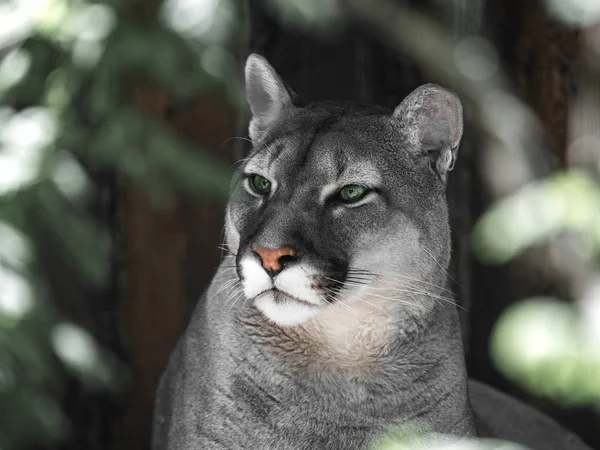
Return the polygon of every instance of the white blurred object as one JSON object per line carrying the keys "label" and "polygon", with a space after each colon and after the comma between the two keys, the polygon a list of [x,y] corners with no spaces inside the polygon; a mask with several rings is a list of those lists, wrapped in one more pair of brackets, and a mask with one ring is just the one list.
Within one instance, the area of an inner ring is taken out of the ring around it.
{"label": "white blurred object", "polygon": [[218,79],[223,76],[227,69],[227,67],[231,67],[235,62],[235,61],[231,54],[224,48],[218,45],[213,45],[206,48],[201,55],[201,62],[204,69],[208,74]]}
{"label": "white blurred object", "polygon": [[31,57],[29,53],[21,48],[17,48],[8,53],[0,62],[0,89],[6,89],[15,85],[21,81],[27,73],[31,65]]}
{"label": "white blurred object", "polygon": [[480,439],[481,440],[459,440],[454,443],[443,445],[437,449],[439,450],[527,450],[526,448],[514,443]]}
{"label": "white blurred object", "polygon": [[497,73],[499,67],[497,54],[492,44],[486,39],[479,37],[470,37],[462,40],[456,45],[455,52],[456,64],[459,70],[467,77],[474,80],[485,80]]}
{"label": "white blurred object", "polygon": [[104,50],[104,46],[103,42],[110,34],[113,30],[116,24],[116,15],[113,9],[106,5],[92,4],[82,8],[73,14],[67,27],[69,36],[69,40],[73,41],[72,53],[72,57],[75,64],[81,67],[90,68],[96,64],[102,55]]}
{"label": "white blurred object", "polygon": [[106,38],[114,28],[116,21],[116,15],[113,9],[106,5],[96,4],[92,4],[84,7],[77,11],[72,17],[68,28],[74,37],[88,41],[100,41]]}
{"label": "white blurred object", "polygon": [[55,166],[52,175],[52,180],[59,190],[68,198],[72,200],[78,200],[85,196],[89,188],[89,180],[87,175],[83,169],[77,161],[67,153],[60,153],[56,155]]}
{"label": "white blurred object", "polygon": [[513,96],[498,88],[486,91],[483,95],[481,114],[481,124],[488,130],[493,130],[493,139],[487,143],[489,150],[486,155],[483,169],[487,178],[493,187],[496,195],[508,195],[525,185],[534,177],[525,158],[526,152],[520,151],[527,143],[522,141],[523,137],[530,136],[531,130],[539,126],[538,121],[529,109]]}
{"label": "white blurred object", "polygon": [[99,355],[94,340],[86,331],[75,325],[67,323],[61,323],[53,328],[51,338],[53,347],[56,353],[64,363],[80,371],[90,371],[96,368],[99,363]]}
{"label": "white blurred object", "polygon": [[182,34],[195,37],[202,37],[210,30],[215,18],[220,2],[219,0],[166,0],[162,8],[162,15],[166,23],[174,30]]}
{"label": "white blurred object", "polygon": [[7,269],[0,265],[0,320],[4,319],[8,319],[12,321],[17,321],[21,319],[30,312],[34,304],[31,289],[27,281],[20,275],[12,271]]}
{"label": "white blurred object", "polygon": [[21,233],[11,226],[1,221],[0,222],[0,264],[6,264],[10,267],[20,269],[24,267],[30,257],[31,251],[29,243],[25,237]]}
{"label": "white blurred object", "polygon": [[[588,344],[592,350],[600,352],[600,279],[596,278],[591,284],[585,292],[583,296],[578,303],[578,305],[582,313],[582,327],[586,338],[586,344]],[[600,353],[596,353],[599,359],[600,357]]]}
{"label": "white blurred object", "polygon": [[587,27],[600,22],[600,0],[545,0],[547,7],[554,16],[566,23],[572,26],[581,27]]}
{"label": "white blurred object", "polygon": [[30,10],[24,1],[11,1],[0,4],[0,44],[8,46],[25,39],[32,32],[34,21]]}
{"label": "white blurred object", "polygon": [[78,39],[73,43],[72,54],[73,62],[78,66],[84,68],[90,68],[96,65],[96,64],[100,59],[104,50],[104,46],[97,41],[93,41],[82,39]]}
{"label": "white blurred object", "polygon": [[585,135],[578,138],[568,147],[567,154],[569,165],[571,166],[587,168],[592,168],[600,172],[600,137],[592,135]]}
{"label": "white blurred object", "polygon": [[55,137],[57,126],[55,118],[48,109],[40,107],[32,107],[16,113],[6,109],[0,111],[1,124],[0,133],[0,195],[9,193],[22,188],[35,180],[39,171],[44,149],[52,142]]}
{"label": "white blurred object", "polygon": [[319,27],[324,30],[331,31],[339,27],[334,24],[343,16],[343,9],[340,4],[340,0],[269,0],[266,3],[267,7],[271,10],[288,26],[293,27],[308,28],[314,30]]}
{"label": "white blurred object", "polygon": [[401,437],[397,440],[392,439],[388,442],[380,446],[373,447],[373,450],[529,450],[517,444],[508,442],[489,439],[458,439],[454,436],[431,433],[418,438],[411,438],[403,440]]}
{"label": "white blurred object", "polygon": [[546,361],[561,357],[567,357],[578,352],[580,348],[577,333],[576,316],[569,304],[548,298],[532,298],[513,305],[506,311],[496,325],[492,338],[492,351],[495,359],[506,371],[523,373],[543,366]]}

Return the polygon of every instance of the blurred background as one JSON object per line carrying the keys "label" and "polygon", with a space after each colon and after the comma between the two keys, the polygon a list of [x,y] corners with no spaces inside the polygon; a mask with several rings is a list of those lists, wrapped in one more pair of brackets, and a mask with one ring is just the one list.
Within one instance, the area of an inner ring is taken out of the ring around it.
{"label": "blurred background", "polygon": [[249,52],[262,53],[304,101],[347,99],[395,107],[409,92],[424,82],[437,82],[457,91],[465,104],[466,133],[448,188],[453,236],[452,287],[460,304],[469,374],[534,405],[580,435],[592,448],[600,448],[600,179],[600,0],[244,0],[0,0],[0,449],[149,449],[153,395],[169,354],[219,262],[224,210],[231,171],[248,150],[242,66]]}

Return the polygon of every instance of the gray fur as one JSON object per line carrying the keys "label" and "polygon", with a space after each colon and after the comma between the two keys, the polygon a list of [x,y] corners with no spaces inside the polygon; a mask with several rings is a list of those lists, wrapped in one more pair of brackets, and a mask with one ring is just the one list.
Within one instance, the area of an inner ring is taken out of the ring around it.
{"label": "gray fur", "polygon": [[[457,313],[448,301],[447,274],[451,246],[445,192],[445,174],[451,167],[446,158],[432,166],[427,150],[450,151],[453,159],[462,131],[462,112],[456,96],[432,84],[418,91],[393,112],[379,107],[324,102],[301,108],[292,104],[282,81],[264,59],[251,55],[247,67],[248,99],[254,115],[251,125],[255,149],[235,176],[226,218],[226,242],[231,252],[223,261],[208,290],[195,309],[191,322],[177,345],[158,389],[153,441],[153,450],[215,449],[330,450],[365,449],[374,438],[408,423],[422,430],[467,437],[475,435]],[[313,290],[324,300],[315,316],[297,325],[282,326],[266,318],[255,306],[254,298],[246,298],[248,279],[242,261],[257,261],[251,246],[295,248],[302,256],[289,267],[312,267]],[[361,178],[375,189],[361,204],[344,205],[335,200],[337,190],[327,191],[340,178]],[[266,198],[253,194],[244,173],[258,173],[273,181],[272,191]],[[351,275],[353,270],[369,274],[367,287]]]}

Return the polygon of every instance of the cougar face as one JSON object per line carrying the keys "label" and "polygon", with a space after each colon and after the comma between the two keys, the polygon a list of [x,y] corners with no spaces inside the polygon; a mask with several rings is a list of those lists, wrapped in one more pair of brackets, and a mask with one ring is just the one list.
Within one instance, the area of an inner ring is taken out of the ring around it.
{"label": "cougar face", "polygon": [[306,322],[334,305],[352,308],[355,303],[367,301],[384,309],[411,307],[427,308],[428,301],[414,298],[417,293],[433,292],[443,278],[443,269],[448,263],[450,242],[444,190],[446,174],[452,167],[462,131],[462,115],[460,104],[454,94],[434,85],[423,86],[413,93],[393,112],[378,107],[323,103],[301,107],[294,105],[290,94],[271,66],[261,57],[252,54],[246,65],[246,92],[253,116],[249,129],[254,149],[235,175],[226,218],[226,243],[236,256],[236,270],[246,298],[268,319],[281,326],[293,326]]}

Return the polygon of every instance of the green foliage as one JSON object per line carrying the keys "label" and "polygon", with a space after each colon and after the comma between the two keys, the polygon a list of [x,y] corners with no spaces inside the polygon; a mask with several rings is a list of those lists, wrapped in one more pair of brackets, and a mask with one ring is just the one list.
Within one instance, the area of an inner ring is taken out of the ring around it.
{"label": "green foliage", "polygon": [[560,172],[545,181],[529,184],[518,193],[496,204],[479,223],[474,232],[475,245],[479,254],[483,259],[493,263],[503,263],[517,256],[529,246],[546,241],[561,233],[568,232],[575,233],[585,247],[589,246],[596,251],[600,250],[600,187],[592,177],[585,172],[573,169]]}
{"label": "green foliage", "polygon": [[337,34],[344,28],[345,22],[345,12],[341,5],[339,0],[268,0],[267,5],[282,22],[287,26],[311,31],[325,37]]}
{"label": "green foliage", "polygon": [[[582,298],[574,305],[553,299],[531,299],[520,302],[505,312],[495,327],[491,343],[491,353],[499,369],[508,377],[532,392],[566,404],[589,405],[600,405],[600,333],[593,330],[600,330],[600,298],[596,280],[590,278],[586,271],[592,273],[600,255],[600,186],[590,173],[573,169],[559,172],[546,180],[529,184],[513,195],[495,205],[481,220],[475,230],[475,244],[482,259],[492,263],[504,263],[514,258],[532,245],[550,244],[552,262],[561,274],[574,277],[576,290]],[[567,247],[561,250],[560,242]]]}
{"label": "green foliage", "polygon": [[422,423],[420,428],[416,422],[411,427],[403,426],[383,437],[378,439],[370,446],[370,450],[480,450],[526,450],[523,446],[501,441],[486,439],[464,438],[459,439],[454,436],[418,431],[419,428],[426,429]]}
{"label": "green foliage", "polygon": [[505,374],[534,393],[552,398],[557,401],[572,405],[589,405],[600,404],[600,362],[599,343],[586,330],[586,321],[569,304],[552,299],[539,298],[526,300],[515,305],[505,312],[501,319],[496,325],[491,344],[492,356]]}
{"label": "green foliage", "polygon": [[140,84],[167,92],[174,100],[199,98],[206,93],[220,92],[234,107],[241,107],[242,97],[235,60],[226,49],[233,43],[240,18],[236,3],[223,0],[213,5],[212,22],[220,31],[206,36],[193,36],[176,26],[191,15],[181,13],[182,1],[170,0],[144,18],[113,0],[11,0],[0,4],[0,24],[18,23],[17,27],[0,30],[0,238],[0,406],[0,449],[9,450],[24,448],[33,443],[56,444],[73,431],[60,405],[68,372],[91,391],[118,388],[123,375],[119,361],[97,343],[91,333],[71,321],[69,310],[85,310],[90,290],[105,287],[110,275],[110,265],[115,252],[109,232],[87,212],[98,188],[93,181],[96,174],[108,173],[136,182],[157,206],[168,207],[175,194],[183,194],[204,202],[224,202],[229,188],[229,166],[166,127],[161,120],[142,111],[132,89]]}

